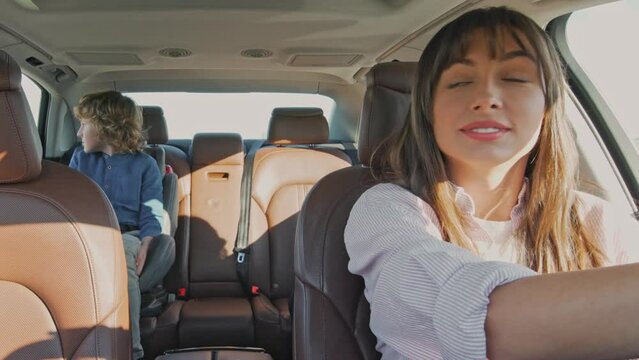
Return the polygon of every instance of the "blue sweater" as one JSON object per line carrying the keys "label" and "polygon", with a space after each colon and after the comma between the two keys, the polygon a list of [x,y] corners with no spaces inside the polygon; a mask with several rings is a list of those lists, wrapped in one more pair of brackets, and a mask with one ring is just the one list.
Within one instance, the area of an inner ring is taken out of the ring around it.
{"label": "blue sweater", "polygon": [[120,225],[136,226],[140,229],[140,238],[147,236],[158,236],[162,230],[163,217],[162,188],[161,175],[156,162],[152,157],[145,153],[117,154],[110,156],[101,152],[87,153],[80,147],[75,150],[69,165],[89,177],[100,186],[107,196],[113,206]]}

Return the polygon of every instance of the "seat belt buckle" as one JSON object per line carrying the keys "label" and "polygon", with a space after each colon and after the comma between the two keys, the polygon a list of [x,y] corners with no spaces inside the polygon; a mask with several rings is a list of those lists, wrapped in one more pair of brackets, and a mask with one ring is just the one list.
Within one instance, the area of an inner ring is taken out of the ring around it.
{"label": "seat belt buckle", "polygon": [[258,286],[254,285],[252,286],[251,287],[251,294],[256,296],[260,294],[260,288]]}
{"label": "seat belt buckle", "polygon": [[176,295],[180,298],[185,298],[186,296],[186,288],[183,287],[178,289],[178,294]]}
{"label": "seat belt buckle", "polygon": [[237,262],[241,264],[244,263],[245,259],[245,253],[243,252],[238,252],[237,258]]}

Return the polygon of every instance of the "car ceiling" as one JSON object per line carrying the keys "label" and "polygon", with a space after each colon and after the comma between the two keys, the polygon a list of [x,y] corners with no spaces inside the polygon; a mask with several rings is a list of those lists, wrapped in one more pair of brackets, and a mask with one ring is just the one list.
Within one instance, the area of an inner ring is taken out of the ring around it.
{"label": "car ceiling", "polygon": [[[9,0],[0,2],[0,47],[19,61],[27,73],[47,81],[57,78],[57,82],[86,83],[124,80],[211,79],[231,79],[275,81],[306,81],[341,84],[354,83],[374,64],[395,59],[415,62],[434,32],[450,18],[472,8],[496,5],[507,5],[524,12],[543,25],[553,18],[573,10],[605,2],[605,0],[518,0],[514,1],[468,0],[268,0],[134,0]],[[177,58],[160,55],[161,49],[187,49],[191,55]],[[267,57],[249,58],[241,55],[247,49],[266,49],[273,54]],[[34,66],[24,61],[31,56],[43,64]]]}

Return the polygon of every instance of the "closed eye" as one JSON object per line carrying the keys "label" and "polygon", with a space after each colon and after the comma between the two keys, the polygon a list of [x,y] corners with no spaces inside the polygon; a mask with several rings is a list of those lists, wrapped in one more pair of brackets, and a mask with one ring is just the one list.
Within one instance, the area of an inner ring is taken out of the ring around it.
{"label": "closed eye", "polygon": [[467,85],[472,83],[472,81],[457,81],[459,82],[454,82],[447,85],[447,88],[450,89],[451,89]]}
{"label": "closed eye", "polygon": [[508,77],[506,78],[501,79],[508,82],[523,83],[527,83],[529,82],[527,79],[523,78]]}

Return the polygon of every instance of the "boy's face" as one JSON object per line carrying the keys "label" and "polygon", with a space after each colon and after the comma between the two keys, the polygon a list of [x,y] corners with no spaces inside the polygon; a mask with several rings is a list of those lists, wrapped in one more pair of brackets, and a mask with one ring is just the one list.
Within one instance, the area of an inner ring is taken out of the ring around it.
{"label": "boy's face", "polygon": [[99,140],[97,135],[97,131],[93,124],[88,121],[84,119],[80,119],[81,124],[80,128],[77,133],[77,136],[81,139],[85,152],[89,153],[90,152],[102,151],[105,145]]}

